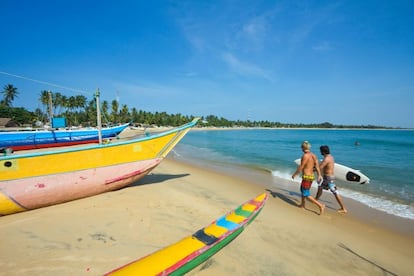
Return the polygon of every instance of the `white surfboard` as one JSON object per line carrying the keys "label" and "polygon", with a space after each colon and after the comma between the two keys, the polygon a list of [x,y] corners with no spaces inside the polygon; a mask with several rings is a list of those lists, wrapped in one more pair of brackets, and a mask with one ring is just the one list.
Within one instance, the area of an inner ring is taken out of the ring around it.
{"label": "white surfboard", "polygon": [[[368,184],[370,180],[369,178],[358,170],[349,167],[336,163],[335,162],[334,170],[335,178],[341,181],[344,181],[350,183],[364,184]],[[296,159],[295,162],[299,166],[301,162],[301,159]]]}

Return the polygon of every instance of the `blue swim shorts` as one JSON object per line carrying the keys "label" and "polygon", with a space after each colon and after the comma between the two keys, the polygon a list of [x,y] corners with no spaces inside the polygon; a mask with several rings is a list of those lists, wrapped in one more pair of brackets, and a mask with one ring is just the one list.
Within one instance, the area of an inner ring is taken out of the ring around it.
{"label": "blue swim shorts", "polygon": [[301,185],[300,189],[302,196],[306,197],[310,196],[310,189],[306,189],[302,186]]}

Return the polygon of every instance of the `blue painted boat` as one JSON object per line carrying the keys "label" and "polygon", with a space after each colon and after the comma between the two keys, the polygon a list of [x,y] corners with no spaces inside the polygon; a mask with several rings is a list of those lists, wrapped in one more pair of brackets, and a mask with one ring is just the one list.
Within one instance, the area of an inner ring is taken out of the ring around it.
{"label": "blue painted boat", "polygon": [[145,176],[159,164],[194,125],[198,122],[199,118],[194,118],[191,122],[175,128],[147,136],[139,136],[124,140],[120,139],[110,143],[90,144],[73,147],[30,151],[0,156],[0,215],[7,215],[71,201],[119,189],[127,186]]}
{"label": "blue painted boat", "polygon": [[[10,148],[14,151],[23,150],[44,148],[66,146],[99,142],[99,134],[97,128],[84,128],[80,129],[70,129],[48,130],[8,131],[0,132],[0,148]],[[101,131],[103,139],[113,138],[120,134],[129,124],[124,124],[118,126],[103,128]]]}

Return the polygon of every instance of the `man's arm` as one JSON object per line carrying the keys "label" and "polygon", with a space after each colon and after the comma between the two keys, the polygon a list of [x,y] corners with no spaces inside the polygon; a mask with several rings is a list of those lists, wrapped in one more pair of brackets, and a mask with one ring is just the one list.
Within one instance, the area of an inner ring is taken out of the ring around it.
{"label": "man's arm", "polygon": [[306,162],[308,162],[308,157],[305,153],[303,156],[302,154],[301,161],[300,165],[298,165],[296,170],[292,176],[292,179],[294,179],[296,175],[303,171],[305,166]]}
{"label": "man's arm", "polygon": [[321,168],[320,166],[322,166],[323,162],[319,166],[319,163],[317,157],[313,154],[312,156],[314,160],[315,164],[315,168],[317,172],[317,182],[323,181],[322,180]]}
{"label": "man's arm", "polygon": [[320,170],[320,171],[324,171],[323,170],[328,163],[326,158],[324,158],[322,162],[321,162],[319,166]]}

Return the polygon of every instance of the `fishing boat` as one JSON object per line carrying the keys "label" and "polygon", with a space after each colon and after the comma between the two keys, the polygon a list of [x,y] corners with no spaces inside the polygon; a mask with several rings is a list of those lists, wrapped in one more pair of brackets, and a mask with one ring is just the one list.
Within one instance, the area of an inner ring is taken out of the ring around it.
{"label": "fishing boat", "polygon": [[109,143],[89,144],[69,147],[27,151],[0,156],[0,215],[6,215],[65,202],[99,194],[124,187],[142,178],[158,165],[184,136],[197,122],[198,117],[192,121],[179,127],[151,135],[139,137],[128,140],[116,140]]}
{"label": "fishing boat", "polygon": [[234,239],[255,219],[262,209],[268,197],[267,193],[263,193],[241,205],[237,208],[216,220],[206,227],[203,228],[176,243],[161,249],[151,254],[127,264],[107,273],[106,275],[182,275],[188,272],[204,262],[217,252],[223,248]]}
{"label": "fishing boat", "polygon": [[[30,130],[8,131],[0,131],[0,148],[8,148],[14,151],[44,148],[66,146],[91,143],[95,143],[99,141],[99,132],[98,128],[94,128],[83,128],[77,129],[69,128],[44,130]],[[123,130],[127,128],[129,124],[124,124],[116,126],[101,128],[101,134],[103,139],[107,139],[117,137]]]}

